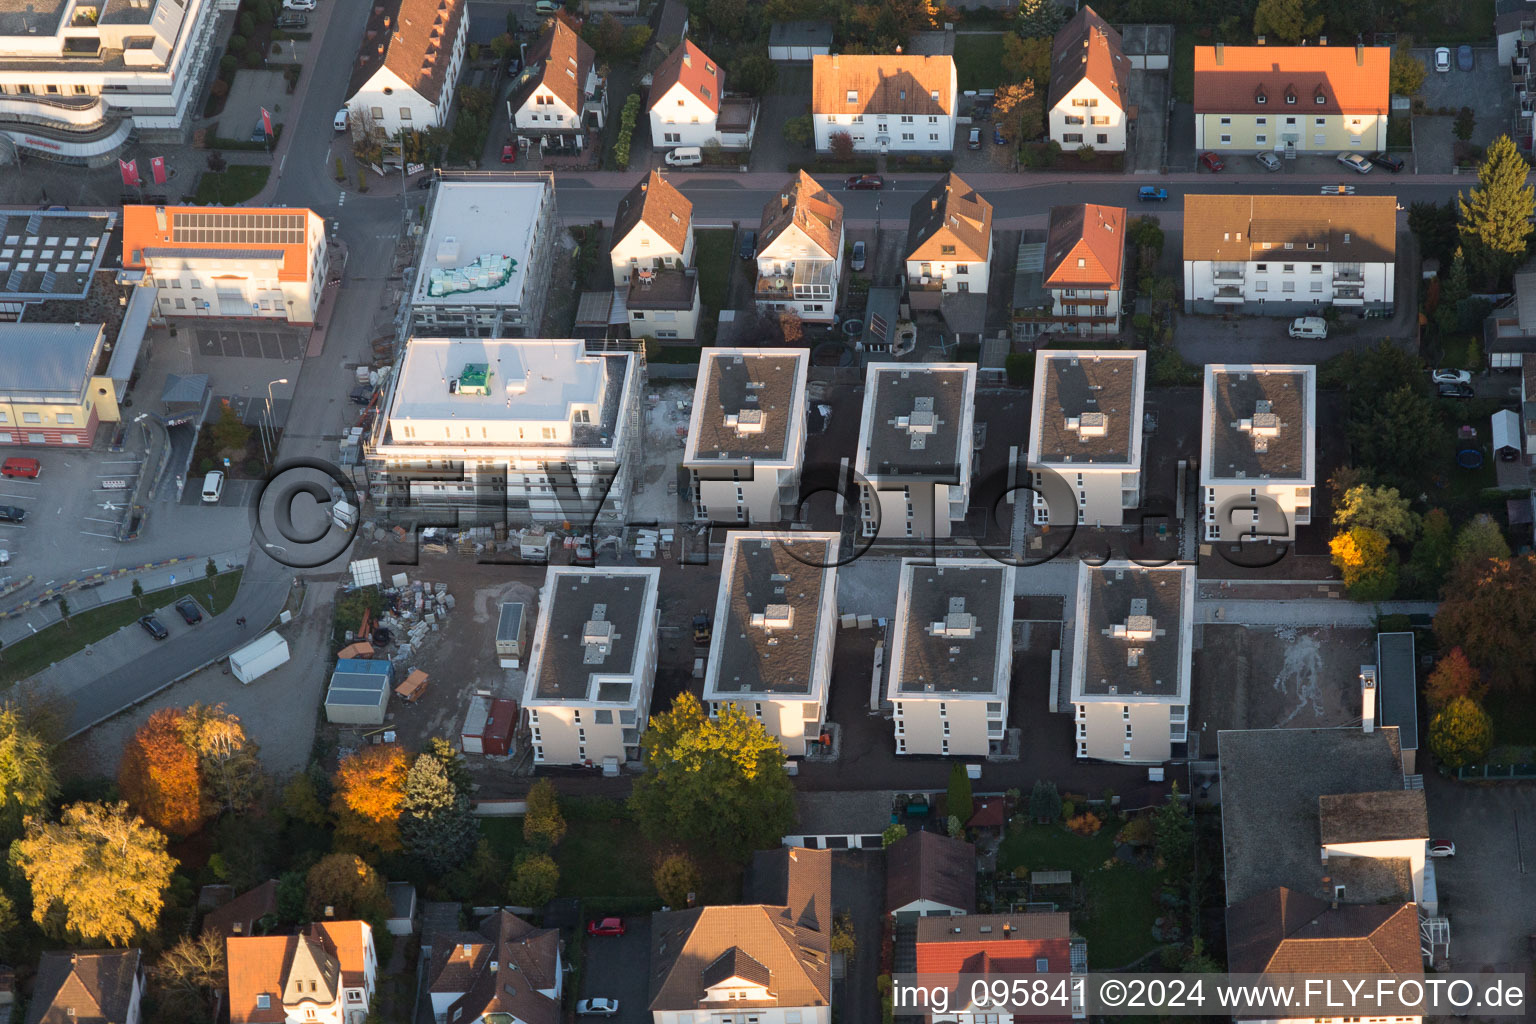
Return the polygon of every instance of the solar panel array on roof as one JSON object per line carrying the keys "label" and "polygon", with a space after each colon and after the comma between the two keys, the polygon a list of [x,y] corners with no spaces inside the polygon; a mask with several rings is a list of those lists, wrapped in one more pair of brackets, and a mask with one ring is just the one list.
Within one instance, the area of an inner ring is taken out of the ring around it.
{"label": "solar panel array on roof", "polygon": [[886,336],[888,330],[888,326],[883,316],[877,313],[870,316],[870,329],[873,334],[882,337]]}
{"label": "solar panel array on roof", "polygon": [[173,224],[171,240],[175,242],[203,244],[233,244],[242,245],[265,244],[300,245],[305,243],[305,216],[301,214],[255,214],[222,212],[224,213],[177,213]]}

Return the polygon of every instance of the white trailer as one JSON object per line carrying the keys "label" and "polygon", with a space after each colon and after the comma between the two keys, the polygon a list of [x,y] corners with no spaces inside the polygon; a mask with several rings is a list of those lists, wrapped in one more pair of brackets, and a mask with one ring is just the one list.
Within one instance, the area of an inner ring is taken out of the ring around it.
{"label": "white trailer", "polygon": [[290,657],[288,644],[281,635],[273,630],[232,653],[229,657],[231,671],[243,683],[247,684],[288,661]]}

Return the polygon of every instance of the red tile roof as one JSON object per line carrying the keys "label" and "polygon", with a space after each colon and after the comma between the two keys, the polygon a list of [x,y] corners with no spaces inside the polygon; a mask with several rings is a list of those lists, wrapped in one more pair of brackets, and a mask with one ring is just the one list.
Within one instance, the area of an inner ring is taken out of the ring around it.
{"label": "red tile roof", "polygon": [[1309,895],[1280,887],[1260,893],[1227,909],[1228,954],[1229,968],[1233,973],[1418,973],[1423,971],[1416,904],[1411,903],[1330,905]]}
{"label": "red tile roof", "polygon": [[[301,997],[329,1007],[342,997],[340,987],[364,988],[368,924],[360,921],[335,921],[314,925],[307,935],[239,937],[226,940],[230,1024],[281,1024],[286,1018],[282,997],[288,992],[290,1002],[298,1003],[298,997],[288,991],[296,973],[314,983],[313,991],[306,986]],[[267,996],[267,1007],[259,1006],[261,996]]]}
{"label": "red tile roof", "polygon": [[137,949],[43,953],[38,966],[27,1024],[125,1024],[134,1006],[134,985],[141,969],[141,951]]}
{"label": "red tile roof", "polygon": [[276,910],[276,880],[269,880],[205,915],[202,925],[203,932],[218,932],[226,938],[243,935],[248,936],[255,934],[254,926],[262,917]]}
{"label": "red tile roof", "polygon": [[534,91],[542,84],[571,110],[580,116],[585,96],[586,81],[595,61],[595,51],[581,37],[566,16],[558,15],[551,19],[550,27],[527,52],[527,66],[538,70],[530,73],[527,82],[515,92],[511,102],[514,110],[522,108]]}
{"label": "red tile roof", "polygon": [[862,114],[869,115],[949,115],[955,113],[956,67],[952,56],[876,55],[815,55],[812,59],[812,109],[815,114],[826,115]]}
{"label": "red tile roof", "polygon": [[690,40],[685,40],[664,60],[654,73],[650,93],[653,109],[675,85],[680,84],[718,115],[724,88],[724,73],[705,53]]}
{"label": "red tile roof", "polygon": [[[929,917],[918,920],[915,969],[918,974],[1005,976],[1040,974],[1068,974],[1071,969],[1070,921],[1067,913],[1010,915],[970,915],[958,917]],[[1069,1012],[1058,1017],[1030,1017],[1033,1021],[1071,1021]],[[956,993],[964,1003],[967,993]]]}
{"label": "red tile roof", "polygon": [[796,225],[832,260],[838,259],[841,255],[839,243],[842,232],[843,206],[830,193],[802,169],[785,191],[765,204],[759,230],[758,251],[763,251],[792,224]]}
{"label": "red tile roof", "polygon": [[373,0],[373,6],[349,86],[348,97],[352,96],[382,67],[386,67],[423,98],[434,105],[442,95],[455,42],[464,26],[467,0]]}
{"label": "red tile roof", "polygon": [[1052,208],[1044,268],[1046,288],[1079,286],[1118,289],[1122,284],[1126,212],[1123,208],[1085,204]]}
{"label": "red tile roof", "polygon": [[1125,109],[1124,83],[1130,69],[1123,51],[1121,35],[1086,4],[1054,37],[1048,107],[1053,108],[1072,88],[1085,79],[1091,82],[1121,109]]}
{"label": "red tile roof", "polygon": [[1194,111],[1198,113],[1388,114],[1389,108],[1389,47],[1302,46],[1290,47],[1217,45],[1195,47]]}

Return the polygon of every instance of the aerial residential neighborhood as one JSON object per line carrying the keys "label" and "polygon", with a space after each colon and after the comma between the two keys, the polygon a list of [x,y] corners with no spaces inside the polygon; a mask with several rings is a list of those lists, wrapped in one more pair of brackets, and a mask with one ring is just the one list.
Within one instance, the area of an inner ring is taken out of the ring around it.
{"label": "aerial residential neighborhood", "polygon": [[1526,1012],[1536,901],[1536,410],[1536,16],[1519,0],[1374,5],[1322,0],[976,0],[950,5],[878,0],[0,0],[0,850],[0,1024],[859,1024],[1194,1019],[1187,1004],[1113,1002],[1109,993],[1150,977],[1471,984],[1482,1003],[1311,1001],[1297,991],[1198,1012],[1241,1021],[1500,1021]]}

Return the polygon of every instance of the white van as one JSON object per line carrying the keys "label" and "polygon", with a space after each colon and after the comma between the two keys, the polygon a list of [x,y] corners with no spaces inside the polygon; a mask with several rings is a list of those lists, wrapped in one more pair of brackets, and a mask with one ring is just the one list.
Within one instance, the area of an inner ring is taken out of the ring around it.
{"label": "white van", "polygon": [[207,474],[203,483],[201,493],[201,500],[206,503],[216,503],[220,500],[224,483],[224,474],[220,471],[212,471]]}
{"label": "white van", "polygon": [[1294,319],[1289,328],[1288,333],[1291,338],[1322,339],[1327,339],[1327,322],[1321,317],[1303,317]]}
{"label": "white van", "polygon": [[337,112],[333,120],[333,127],[336,132],[344,132],[348,130],[349,126],[349,110],[344,107]]}
{"label": "white van", "polygon": [[702,151],[700,147],[678,147],[669,152],[664,159],[667,164],[674,167],[690,167],[702,164]]}

